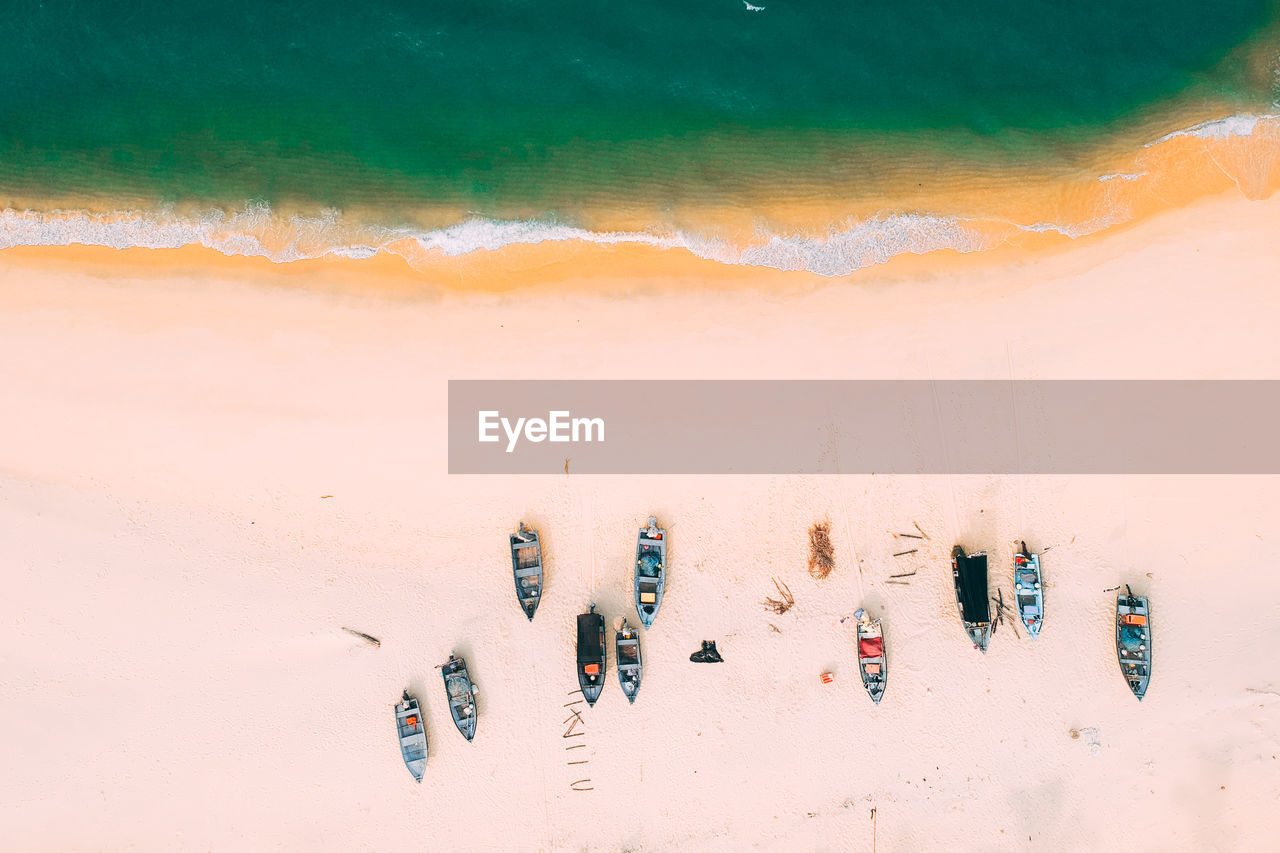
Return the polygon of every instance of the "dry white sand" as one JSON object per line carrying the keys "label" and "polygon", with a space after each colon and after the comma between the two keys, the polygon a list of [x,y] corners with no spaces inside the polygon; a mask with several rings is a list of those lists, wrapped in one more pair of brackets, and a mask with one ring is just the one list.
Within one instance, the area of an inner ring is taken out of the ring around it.
{"label": "dry white sand", "polygon": [[[470,377],[1276,378],[1280,203],[1208,202],[1062,254],[999,269],[894,281],[833,282],[799,297],[727,292],[610,297],[445,297],[417,302],[358,300],[238,281],[235,265],[133,278],[120,269],[44,269],[0,255],[0,545],[6,605],[0,615],[0,846],[5,849],[856,850],[1271,850],[1280,788],[1280,576],[1275,569],[1280,482],[1270,477],[449,478],[445,473],[445,380]],[[626,705],[613,671],[579,738],[564,739],[573,675],[573,617],[594,600],[610,626],[627,613],[634,532],[652,512],[671,529],[670,581],[660,616],[643,639],[645,679],[635,706]],[[1010,591],[1012,543],[1045,548],[1047,627],[1035,643],[1002,627],[985,658],[970,648],[957,619],[947,560],[953,542],[992,551],[992,583]],[[1141,705],[1127,691],[1114,658],[1112,586],[1126,582],[1153,600],[1154,678]],[[522,518],[544,533],[549,585],[534,623],[514,603],[505,536]],[[884,704],[873,707],[857,679],[851,614],[862,603],[885,620],[890,673]],[[450,723],[437,670],[452,649],[466,656],[481,691],[478,735],[469,745]],[[391,705],[407,685],[424,699],[431,754],[422,785],[413,784],[396,747]],[[839,565],[822,583],[805,573],[806,527],[830,518]],[[797,606],[783,617],[761,609],[775,575],[791,586]],[[727,662],[709,667],[686,661],[702,639],[716,639]],[[911,557],[892,556],[914,520],[931,536]],[[659,306],[666,324],[635,336],[636,312]],[[377,650],[340,631],[345,625],[382,638]],[[914,569],[910,585],[886,585],[889,574]]]}

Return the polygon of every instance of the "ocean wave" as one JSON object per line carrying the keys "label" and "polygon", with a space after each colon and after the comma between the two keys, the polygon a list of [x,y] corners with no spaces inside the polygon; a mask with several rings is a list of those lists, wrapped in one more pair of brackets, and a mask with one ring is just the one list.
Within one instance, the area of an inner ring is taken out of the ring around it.
{"label": "ocean wave", "polygon": [[1254,133],[1260,123],[1268,123],[1280,119],[1280,114],[1239,114],[1223,118],[1206,121],[1191,127],[1175,131],[1145,144],[1143,148],[1150,148],[1180,137],[1192,137],[1202,139],[1224,139],[1232,137],[1248,137]]}
{"label": "ocean wave", "polygon": [[[198,245],[232,256],[261,257],[280,263],[332,256],[359,259],[385,252],[403,257],[411,263],[429,262],[431,256],[458,257],[482,251],[493,252],[512,246],[575,242],[606,246],[636,245],[668,250],[684,250],[697,257],[720,263],[808,271],[829,276],[845,275],[904,253],[921,254],[937,250],[976,251],[988,246],[986,238],[955,219],[914,214],[890,215],[854,222],[825,235],[764,234],[744,245],[682,231],[597,231],[554,222],[532,220],[500,221],[475,218],[444,228],[419,232],[409,229],[346,225],[336,212],[319,217],[276,217],[266,206],[254,206],[238,212],[210,211],[197,217],[183,217],[171,211],[94,214],[77,211],[44,212],[8,209],[0,212],[0,247],[89,245],[119,249],[132,248],[173,249]],[[410,242],[418,251],[410,251],[404,243]]]}
{"label": "ocean wave", "polygon": [[[659,250],[682,251],[711,262],[840,276],[886,262],[899,255],[941,251],[977,252],[1000,244],[1016,232],[1053,233],[1079,239],[1132,218],[1127,200],[1134,197],[1122,186],[1138,180],[1157,181],[1163,170],[1157,166],[1148,178],[1146,149],[1173,139],[1192,136],[1212,145],[1255,134],[1261,125],[1276,131],[1280,115],[1235,115],[1176,131],[1144,146],[1122,170],[1097,177],[1101,194],[1082,207],[1061,213],[1062,221],[1044,220],[1023,224],[1002,219],[972,220],[923,212],[895,212],[846,221],[823,230],[782,232],[764,229],[736,241],[687,229],[597,230],[552,220],[496,220],[473,217],[437,230],[357,223],[333,210],[312,216],[279,214],[264,204],[252,204],[239,211],[210,210],[197,214],[182,213],[173,208],[103,214],[71,210],[40,211],[8,209],[0,212],[0,249],[22,246],[89,246],[170,249],[199,245],[227,255],[264,258],[279,263],[326,257],[363,259],[387,252],[424,271],[444,259],[547,243],[642,246]],[[1260,196],[1270,184],[1267,156],[1244,161],[1236,172],[1259,172],[1247,197]],[[1245,191],[1237,174],[1231,178]]]}
{"label": "ocean wave", "polygon": [[1028,225],[1015,224],[1016,228],[1021,231],[1033,233],[1054,233],[1074,239],[1089,236],[1124,221],[1125,217],[1118,214],[1108,214],[1077,223],[1066,224],[1050,222],[1041,222]]}

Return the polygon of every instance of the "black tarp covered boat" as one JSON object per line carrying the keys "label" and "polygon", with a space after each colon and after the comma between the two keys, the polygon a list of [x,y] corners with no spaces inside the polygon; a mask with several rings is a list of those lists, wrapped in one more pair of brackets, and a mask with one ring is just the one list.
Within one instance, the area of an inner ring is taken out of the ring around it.
{"label": "black tarp covered boat", "polygon": [[966,632],[976,648],[985,654],[992,632],[988,586],[986,553],[981,551],[967,556],[962,547],[958,545],[953,548],[952,559],[953,577],[956,590],[958,611]]}
{"label": "black tarp covered boat", "polygon": [[582,693],[588,704],[593,706],[601,694],[605,678],[607,663],[605,643],[605,629],[603,616],[595,613],[594,603],[588,613],[577,615],[577,674]]}

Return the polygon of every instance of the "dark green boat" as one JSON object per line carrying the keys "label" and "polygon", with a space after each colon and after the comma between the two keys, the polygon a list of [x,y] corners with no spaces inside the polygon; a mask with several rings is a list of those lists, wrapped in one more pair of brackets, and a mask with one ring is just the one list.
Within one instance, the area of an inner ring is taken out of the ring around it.
{"label": "dark green boat", "polygon": [[1126,594],[1117,597],[1116,641],[1118,658],[1122,673],[1135,697],[1141,701],[1145,695],[1151,675],[1152,651],[1149,601],[1146,597],[1133,595],[1131,589],[1126,584]]}

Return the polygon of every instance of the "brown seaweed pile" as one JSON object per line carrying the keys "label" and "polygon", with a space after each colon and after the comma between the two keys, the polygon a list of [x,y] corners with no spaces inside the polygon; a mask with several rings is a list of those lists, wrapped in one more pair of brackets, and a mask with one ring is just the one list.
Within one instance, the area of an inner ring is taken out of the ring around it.
{"label": "brown seaweed pile", "polygon": [[785,583],[781,582],[776,578],[772,578],[780,598],[766,597],[763,602],[763,606],[768,610],[779,615],[784,614],[791,609],[794,604],[794,599],[791,592]]}
{"label": "brown seaweed pile", "polygon": [[835,565],[835,554],[830,535],[830,521],[825,521],[814,524],[809,530],[810,546],[808,564],[808,570],[811,576],[820,580],[826,578],[831,572]]}

